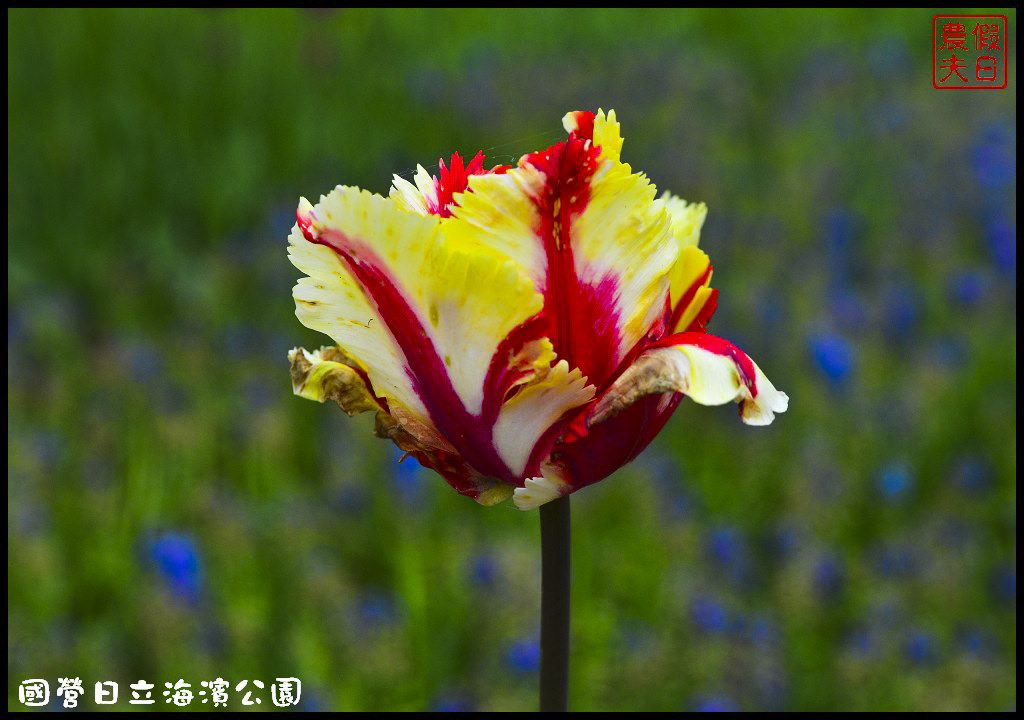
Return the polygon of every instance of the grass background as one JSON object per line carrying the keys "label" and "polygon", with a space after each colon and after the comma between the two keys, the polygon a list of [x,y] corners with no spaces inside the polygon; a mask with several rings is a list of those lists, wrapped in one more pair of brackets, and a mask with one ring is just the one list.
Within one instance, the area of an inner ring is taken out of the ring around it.
{"label": "grass background", "polygon": [[931,87],[931,11],[99,11],[8,10],[8,705],[15,710],[22,679],[80,676],[88,690],[98,680],[119,681],[125,710],[129,682],[188,680],[301,678],[304,709],[532,709],[536,703],[540,533],[535,513],[479,508],[372,437],[370,422],[291,396],[287,349],[324,340],[295,321],[285,244],[299,195],[315,198],[339,182],[386,193],[391,177],[457,151],[505,163],[562,139],[560,118],[569,109],[615,108],[623,125],[625,159],[659,185],[711,208],[702,241],[714,264],[721,307],[709,329],[740,344],[792,399],[790,411],[765,430],[743,427],[732,408],[681,407],[662,435],[634,464],[574,496],[572,708],[579,710],[781,709],[996,710],[1015,707],[1016,659],[1016,15],[1010,10],[1009,88],[952,94]]}

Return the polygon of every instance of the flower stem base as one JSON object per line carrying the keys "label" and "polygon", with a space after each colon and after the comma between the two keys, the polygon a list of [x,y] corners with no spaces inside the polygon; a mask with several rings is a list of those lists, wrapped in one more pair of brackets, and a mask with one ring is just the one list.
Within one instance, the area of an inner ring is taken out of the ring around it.
{"label": "flower stem base", "polygon": [[542,558],[540,693],[540,711],[545,712],[563,712],[568,710],[569,632],[570,608],[570,503],[567,495],[540,506]]}

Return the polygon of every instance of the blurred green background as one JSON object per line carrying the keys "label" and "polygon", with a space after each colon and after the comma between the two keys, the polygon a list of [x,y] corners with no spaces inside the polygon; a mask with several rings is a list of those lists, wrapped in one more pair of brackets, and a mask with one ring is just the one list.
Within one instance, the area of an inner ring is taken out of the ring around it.
{"label": "blurred green background", "polygon": [[1016,660],[1016,25],[1011,10],[1008,90],[953,93],[931,87],[931,11],[786,12],[776,11],[9,11],[8,16],[8,705],[16,709],[22,679],[80,676],[88,690],[98,680],[117,680],[126,710],[129,682],[259,680],[289,675],[303,680],[303,709],[533,709],[536,701],[539,582],[539,519],[508,504],[482,509],[371,436],[372,420],[292,397],[286,352],[326,340],[296,321],[290,289],[299,274],[285,259],[286,238],[300,194],[314,199],[339,182],[386,193],[392,177],[457,151],[505,163],[564,138],[559,119],[570,109],[616,108],[625,135],[624,159],[666,189],[710,206],[703,238],[722,295],[710,331],[738,342],[792,399],[790,411],[765,430],[744,427],[733,410],[683,403],[663,434],[634,464],[574,496],[572,708],[579,710],[1014,709]]}

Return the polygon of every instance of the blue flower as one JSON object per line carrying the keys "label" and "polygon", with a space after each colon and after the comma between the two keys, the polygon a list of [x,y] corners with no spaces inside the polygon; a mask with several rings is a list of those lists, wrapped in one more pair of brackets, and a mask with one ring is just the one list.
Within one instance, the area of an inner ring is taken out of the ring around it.
{"label": "blue flower", "polygon": [[741,562],[745,554],[742,544],[742,537],[740,531],[733,527],[720,527],[712,529],[706,543],[707,553],[712,560],[725,566],[733,566]]}
{"label": "blue flower", "polygon": [[872,71],[877,76],[893,77],[898,74],[907,74],[909,69],[914,67],[907,44],[902,38],[894,37],[886,37],[875,42],[868,48],[867,58]]}
{"label": "blue flower", "polygon": [[914,479],[907,464],[901,461],[895,461],[884,466],[878,474],[877,485],[879,491],[886,500],[897,502],[904,500],[913,488]]}
{"label": "blue flower", "polygon": [[893,544],[885,544],[874,553],[874,567],[880,576],[890,578],[907,578],[913,576],[917,569],[917,562],[911,549],[907,547]]}
{"label": "blue flower", "polygon": [[788,523],[781,523],[771,531],[767,541],[767,548],[770,553],[778,559],[783,560],[790,558],[798,547],[800,540],[800,532],[798,528],[792,524]]}
{"label": "blue flower", "polygon": [[[268,233],[264,236],[268,241],[273,238],[281,237],[287,235],[295,221],[295,213],[290,203],[278,203],[269,211],[267,219],[268,229]],[[276,244],[274,248],[276,251]]]}
{"label": "blue flower", "polygon": [[917,290],[910,285],[902,284],[889,287],[884,294],[883,301],[883,319],[885,331],[891,340],[898,341],[903,340],[916,329],[921,315],[920,304]]}
{"label": "blue flower", "polygon": [[653,644],[656,642],[657,634],[651,626],[640,621],[627,621],[622,622],[619,627],[619,635],[620,641],[625,650],[631,653],[642,654],[649,653]]}
{"label": "blue flower", "polygon": [[715,599],[707,595],[698,595],[693,599],[690,609],[690,614],[694,623],[701,631],[711,634],[721,633],[728,629],[729,618],[725,608]]}
{"label": "blue flower", "polygon": [[366,489],[360,485],[346,484],[336,486],[330,489],[326,498],[327,504],[334,510],[345,516],[357,516],[369,510],[370,501]]}
{"label": "blue flower", "polygon": [[819,557],[812,568],[812,583],[815,591],[820,598],[827,600],[832,600],[842,593],[845,586],[845,567],[843,557],[836,552],[827,552]]}
{"label": "blue flower", "polygon": [[258,412],[272,406],[279,395],[277,388],[270,385],[264,375],[252,375],[241,382],[240,394],[250,412]]}
{"label": "blue flower", "polygon": [[740,709],[739,705],[729,697],[722,695],[716,695],[712,696],[705,696],[695,699],[693,708],[695,712],[738,712]]}
{"label": "blue flower", "polygon": [[990,585],[993,593],[996,599],[1002,602],[1011,603],[1015,603],[1016,599],[1016,570],[1015,566],[1007,565],[1002,565],[993,570],[991,576]]}
{"label": "blue flower", "polygon": [[1016,267],[1016,232],[1015,227],[1008,219],[994,218],[987,223],[986,232],[987,242],[994,261],[999,269],[1015,277]]}
{"label": "blue flower", "polygon": [[957,643],[964,653],[983,660],[992,660],[995,656],[998,640],[993,634],[975,626],[961,627],[957,633]]}
{"label": "blue flower", "polygon": [[23,313],[13,306],[9,306],[8,315],[8,352],[9,362],[21,343],[27,335],[25,329],[25,325]]}
{"label": "blue flower", "polygon": [[750,624],[749,633],[749,638],[751,643],[756,646],[765,647],[772,647],[777,645],[781,637],[781,631],[777,623],[769,617],[759,615],[755,617]]}
{"label": "blue flower", "polygon": [[398,609],[394,598],[389,594],[381,592],[368,592],[361,596],[357,602],[356,613],[361,627],[377,628],[388,625],[396,621],[398,617]]}
{"label": "blue flower", "polygon": [[150,343],[137,340],[130,340],[120,347],[121,361],[125,366],[133,379],[141,383],[150,383],[161,377],[165,371],[164,359],[162,354],[157,347]]}
{"label": "blue flower", "polygon": [[986,298],[990,289],[988,278],[981,270],[974,268],[960,270],[952,275],[948,281],[948,295],[955,304],[963,308],[972,309],[978,307]]}
{"label": "blue flower", "polygon": [[658,510],[665,521],[684,521],[692,517],[699,509],[697,499],[686,490],[685,473],[675,458],[655,452],[647,452],[637,461],[646,471],[658,488],[658,494],[661,499]]}
{"label": "blue flower", "polygon": [[150,543],[150,558],[174,595],[190,604],[197,604],[201,596],[202,582],[199,550],[191,536],[176,532],[167,532],[158,537]]}
{"label": "blue flower", "polygon": [[930,351],[936,362],[945,367],[956,370],[962,368],[968,361],[970,354],[969,341],[962,332],[947,334],[937,338],[931,346]]}
{"label": "blue flower", "polygon": [[26,441],[27,449],[34,460],[42,467],[48,470],[52,470],[63,454],[66,443],[62,434],[56,431],[48,430],[40,430],[31,434]]}
{"label": "blue flower", "polygon": [[833,278],[837,280],[845,280],[850,273],[853,257],[853,247],[856,237],[859,233],[860,222],[856,216],[846,210],[834,210],[827,215],[824,224],[824,237],[829,267]]}
{"label": "blue flower", "polygon": [[499,573],[499,568],[496,559],[489,553],[480,552],[470,558],[468,568],[468,578],[473,585],[483,588],[491,588],[496,584]]}
{"label": "blue flower", "polygon": [[439,694],[430,704],[427,712],[472,712],[476,711],[475,705],[469,698],[461,694],[448,691]]}
{"label": "blue flower", "polygon": [[922,630],[913,630],[908,637],[904,645],[904,651],[909,661],[918,665],[930,665],[937,661],[939,653],[938,641],[933,634]]}
{"label": "blue flower", "polygon": [[323,712],[328,710],[320,694],[315,691],[311,690],[303,686],[302,691],[301,700],[297,710],[304,712]]}
{"label": "blue flower", "polygon": [[779,293],[769,288],[763,288],[756,295],[757,300],[755,307],[759,317],[757,322],[761,328],[769,332],[774,332],[785,322],[786,308]]}
{"label": "blue flower", "polygon": [[861,329],[866,326],[868,314],[867,309],[859,294],[847,287],[839,287],[832,291],[829,298],[831,317],[838,327],[853,330]]}
{"label": "blue flower", "polygon": [[985,188],[999,188],[1008,186],[1016,181],[1016,161],[1014,132],[1002,124],[993,124],[985,128],[971,150],[971,163],[977,182]]}
{"label": "blue flower", "polygon": [[402,459],[404,453],[396,447],[392,447],[392,453],[394,460],[392,479],[396,493],[400,501],[407,506],[414,507],[421,505],[426,498],[426,486],[422,465],[413,457],[406,457]]}
{"label": "blue flower", "polygon": [[952,477],[954,487],[968,495],[979,495],[994,486],[994,479],[992,469],[985,458],[977,455],[966,455],[958,458],[953,462]]}
{"label": "blue flower", "polygon": [[515,642],[508,649],[505,655],[505,664],[515,671],[521,673],[528,673],[536,671],[539,667],[540,661],[540,650],[539,643],[534,639],[527,639]]}
{"label": "blue flower", "polygon": [[852,654],[861,657],[868,657],[874,654],[877,645],[877,641],[873,632],[865,627],[857,627],[846,635],[843,643],[845,648]]}
{"label": "blue flower", "polygon": [[908,112],[906,106],[898,100],[886,100],[876,103],[870,110],[870,124],[875,133],[879,135],[892,135],[903,129],[907,124]]}
{"label": "blue flower", "polygon": [[734,527],[722,527],[712,528],[704,539],[705,554],[710,561],[733,582],[742,583],[748,578],[750,566],[745,540],[740,530]]}
{"label": "blue flower", "polygon": [[233,356],[248,356],[256,354],[263,344],[263,329],[251,323],[232,324],[225,328],[220,338],[225,352]]}
{"label": "blue flower", "polygon": [[856,354],[854,346],[844,337],[836,333],[823,333],[814,335],[810,339],[810,349],[813,359],[819,370],[833,386],[838,387],[844,385],[854,369],[856,362]]}

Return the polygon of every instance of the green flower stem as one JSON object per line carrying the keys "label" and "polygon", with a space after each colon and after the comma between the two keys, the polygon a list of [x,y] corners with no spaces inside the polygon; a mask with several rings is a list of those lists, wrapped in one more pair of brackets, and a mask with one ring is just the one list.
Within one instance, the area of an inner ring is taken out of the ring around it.
{"label": "green flower stem", "polygon": [[542,561],[540,692],[540,712],[563,712],[568,710],[569,634],[570,606],[570,505],[568,495],[540,506]]}

